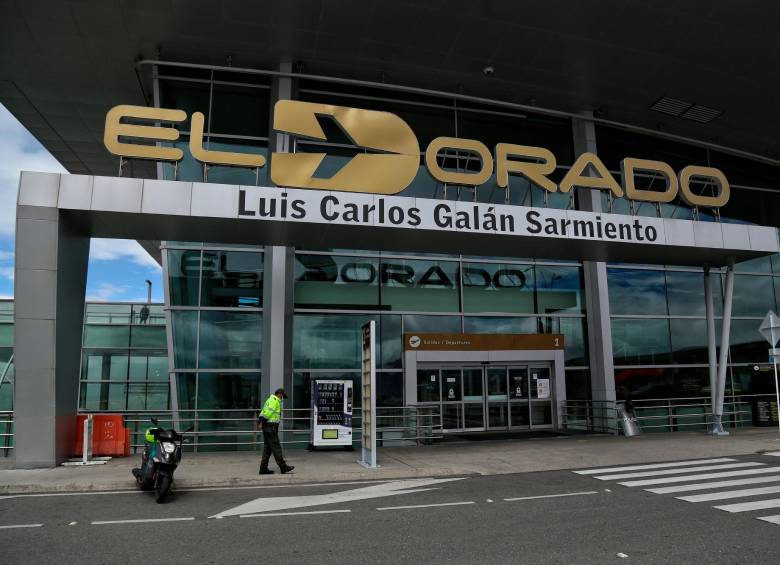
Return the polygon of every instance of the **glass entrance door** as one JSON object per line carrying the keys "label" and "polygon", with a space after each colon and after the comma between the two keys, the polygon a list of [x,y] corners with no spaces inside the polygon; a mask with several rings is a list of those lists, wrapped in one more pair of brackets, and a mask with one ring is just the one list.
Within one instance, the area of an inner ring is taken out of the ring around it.
{"label": "glass entrance door", "polygon": [[507,367],[495,367],[489,366],[484,369],[485,390],[487,390],[486,403],[486,411],[487,417],[486,428],[490,430],[503,429],[508,429],[509,425],[508,389],[507,378]]}
{"label": "glass entrance door", "polygon": [[530,387],[529,402],[531,422],[531,428],[548,428],[552,427],[552,385],[551,370],[549,366],[533,366],[528,368],[529,376],[529,383]]}
{"label": "glass entrance door", "polygon": [[462,369],[464,388],[464,418],[463,429],[484,430],[484,415],[485,391],[483,375],[484,371],[482,367],[466,367]]}
{"label": "glass entrance door", "polygon": [[441,410],[444,431],[467,431],[524,430],[552,428],[553,408],[551,366],[543,364],[521,365],[447,366],[431,366],[418,369],[417,390],[419,403],[424,404],[438,404]]}

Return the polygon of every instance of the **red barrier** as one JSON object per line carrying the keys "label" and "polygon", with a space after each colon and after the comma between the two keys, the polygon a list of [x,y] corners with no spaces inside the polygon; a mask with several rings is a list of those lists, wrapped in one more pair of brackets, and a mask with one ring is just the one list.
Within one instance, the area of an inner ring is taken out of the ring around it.
{"label": "red barrier", "polygon": [[[130,455],[130,430],[124,427],[122,416],[114,414],[95,414],[93,418],[92,456],[109,456],[118,457]],[[87,418],[86,414],[77,416],[75,451],[75,456],[81,456],[83,452],[83,439],[84,423]]]}

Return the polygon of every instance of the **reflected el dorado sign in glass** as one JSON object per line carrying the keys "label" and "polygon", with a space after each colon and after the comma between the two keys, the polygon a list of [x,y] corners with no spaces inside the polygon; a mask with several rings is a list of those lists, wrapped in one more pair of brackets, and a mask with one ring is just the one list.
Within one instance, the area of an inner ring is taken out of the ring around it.
{"label": "reflected el dorado sign in glass", "polygon": [[[433,139],[424,151],[426,169],[435,180],[442,183],[477,187],[486,183],[494,174],[497,187],[508,188],[510,175],[519,175],[546,191],[568,193],[576,187],[604,190],[619,198],[665,204],[679,197],[691,207],[721,208],[729,201],[730,187],[724,173],[713,167],[689,165],[677,172],[666,162],[627,157],[621,161],[621,183],[617,181],[597,155],[587,152],[580,155],[558,184],[548,177],[556,170],[556,156],[546,148],[498,142],[493,152],[479,140],[441,136]],[[327,153],[271,153],[271,179],[277,186],[322,190],[392,195],[403,191],[411,183],[419,171],[421,147],[411,127],[397,115],[387,112],[281,99],[274,107],[273,127],[276,131],[310,139],[327,141],[317,117],[324,116],[332,118],[364,153],[357,154],[329,178],[315,177],[316,172],[326,157]],[[179,139],[179,129],[154,123],[183,124],[189,116],[182,110],[121,105],[111,109],[106,116],[104,142],[110,153],[122,157],[175,162],[183,159],[184,153],[180,148],[152,144],[156,142],[173,142]],[[266,159],[263,155],[209,150],[203,146],[205,116],[200,112],[194,112],[190,119],[189,149],[193,157],[204,164],[256,168],[265,167]],[[481,162],[480,170],[455,172],[441,168],[436,157],[446,149],[477,154]],[[639,172],[657,175],[664,179],[662,191],[637,188],[636,176]],[[716,188],[713,195],[695,194],[691,187],[694,180],[711,184]]]}

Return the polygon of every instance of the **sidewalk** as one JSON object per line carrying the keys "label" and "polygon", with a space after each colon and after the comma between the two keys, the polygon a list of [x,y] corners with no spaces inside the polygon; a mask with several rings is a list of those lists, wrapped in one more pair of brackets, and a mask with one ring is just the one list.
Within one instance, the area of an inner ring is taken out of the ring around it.
{"label": "sidewalk", "polygon": [[[378,452],[379,469],[369,470],[357,464],[360,452],[287,450],[287,460],[297,468],[293,474],[258,476],[259,454],[251,452],[185,454],[176,475],[177,488],[248,486],[339,481],[379,480],[437,476],[478,474],[487,475],[580,468],[597,466],[743,455],[780,450],[777,430],[748,429],[734,432],[728,437],[716,438],[700,433],[653,434],[632,438],[605,436],[572,436],[538,439],[451,442],[423,447],[380,448]],[[125,490],[136,488],[129,469],[139,464],[140,454],[129,458],[112,460],[105,465],[34,470],[14,470],[10,461],[0,463],[0,494]]]}

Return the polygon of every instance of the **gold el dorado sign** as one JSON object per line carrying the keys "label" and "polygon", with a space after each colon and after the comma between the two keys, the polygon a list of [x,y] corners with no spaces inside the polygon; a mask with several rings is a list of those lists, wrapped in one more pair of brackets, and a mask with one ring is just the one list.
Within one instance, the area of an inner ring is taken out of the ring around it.
{"label": "gold el dorado sign", "polygon": [[562,350],[564,346],[564,336],[560,334],[460,334],[438,333],[405,333],[403,338],[405,351],[498,351],[521,350]]}
{"label": "gold el dorado sign", "polygon": [[[657,203],[672,202],[678,195],[689,206],[716,208],[724,206],[729,201],[730,187],[724,173],[713,167],[690,165],[677,172],[666,162],[626,157],[621,162],[621,184],[617,181],[596,154],[586,152],[579,156],[559,184],[547,177],[556,169],[556,156],[546,148],[504,143],[496,144],[493,154],[481,141],[451,137],[436,137],[425,150],[425,166],[430,175],[438,182],[457,185],[478,186],[485,184],[495,172],[496,185],[504,189],[509,185],[509,175],[520,175],[548,192],[570,192],[575,186],[610,191],[614,197]],[[315,173],[327,154],[271,152],[271,179],[277,186],[393,195],[402,191],[414,180],[420,165],[420,146],[415,134],[406,122],[393,113],[281,99],[274,106],[273,126],[276,131],[306,138],[326,141],[327,137],[318,122],[317,116],[330,116],[359,147],[376,153],[359,153],[330,178],[316,178]],[[184,158],[182,149],[153,144],[157,142],[173,142],[179,139],[179,129],[154,123],[181,124],[187,120],[187,113],[181,110],[124,105],[111,108],[106,117],[104,143],[111,154],[123,157],[175,162]],[[266,160],[263,155],[209,150],[203,146],[205,116],[200,111],[191,115],[189,147],[192,157],[205,164],[257,168],[265,166]],[[480,171],[456,172],[442,169],[435,158],[445,148],[478,154],[482,162]],[[664,179],[664,190],[647,190],[636,187],[635,176],[637,172],[657,174]],[[716,188],[714,196],[695,194],[690,187],[692,178],[714,184]]]}

